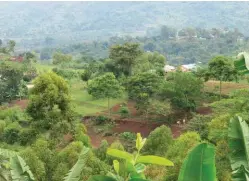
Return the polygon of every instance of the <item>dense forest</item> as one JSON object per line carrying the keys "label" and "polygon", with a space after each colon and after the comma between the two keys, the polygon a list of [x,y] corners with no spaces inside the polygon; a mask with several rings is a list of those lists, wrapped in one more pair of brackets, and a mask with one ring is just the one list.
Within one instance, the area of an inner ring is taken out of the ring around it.
{"label": "dense forest", "polygon": [[108,58],[109,48],[113,45],[118,44],[122,44],[126,42],[136,42],[140,44],[144,51],[152,52],[157,51],[165,56],[170,64],[177,65],[200,62],[205,65],[212,56],[219,55],[233,56],[246,49],[249,47],[249,39],[246,37],[236,29],[220,29],[214,28],[210,29],[194,28],[186,28],[178,30],[167,26],[162,26],[156,30],[149,32],[147,36],[138,36],[133,38],[132,36],[120,37],[116,36],[111,38],[107,41],[95,41],[87,43],[80,43],[57,48],[45,48],[38,51],[42,60],[50,59],[54,51],[60,51],[64,53],[77,54],[93,57],[96,59],[102,58]]}
{"label": "dense forest", "polygon": [[[129,2],[115,3],[79,2],[77,7],[72,2],[60,3],[38,3],[18,2],[10,6],[11,2],[0,2],[0,15],[3,20],[0,25],[0,181],[214,181],[249,181],[249,159],[248,155],[249,135],[249,55],[248,50],[249,40],[245,30],[246,18],[236,19],[246,13],[247,3],[211,3],[179,2],[175,3]],[[195,68],[186,68],[185,64],[192,64]],[[71,41],[62,38],[67,34]],[[219,19],[214,18],[215,14],[221,15]],[[194,22],[190,22],[192,16],[196,17]],[[171,65],[175,66],[171,69],[164,68]],[[4,23],[11,18],[10,24]],[[39,6],[47,4],[46,8]],[[69,13],[73,8],[75,13]],[[88,20],[82,15],[88,15]],[[46,21],[49,16],[52,21]],[[17,8],[24,8],[20,12]],[[56,13],[51,15],[53,9]],[[62,25],[58,26],[63,21]]]}

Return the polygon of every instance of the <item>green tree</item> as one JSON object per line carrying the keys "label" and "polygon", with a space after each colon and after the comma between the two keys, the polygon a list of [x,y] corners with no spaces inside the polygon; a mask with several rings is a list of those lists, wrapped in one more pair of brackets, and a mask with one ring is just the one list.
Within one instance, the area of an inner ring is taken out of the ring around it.
{"label": "green tree", "polygon": [[165,179],[168,181],[173,181],[177,180],[182,164],[187,155],[190,150],[200,142],[200,136],[195,132],[188,132],[183,134],[178,138],[177,138],[173,144],[169,146],[168,150],[166,154],[166,157],[171,159],[173,161],[174,165],[174,167],[170,168],[168,168],[166,172],[167,174]]}
{"label": "green tree", "polygon": [[135,100],[137,105],[136,105],[139,110],[142,110],[147,114],[149,108],[149,104],[152,98],[156,95],[161,84],[163,80],[163,78],[159,76],[155,73],[147,72],[132,76],[128,81],[127,91],[130,99]]}
{"label": "green tree", "polygon": [[192,119],[188,122],[187,126],[187,130],[191,131],[195,131],[200,135],[201,139],[207,139],[208,137],[208,124],[211,120],[211,116],[205,115],[194,114]]}
{"label": "green tree", "polygon": [[57,52],[55,52],[52,57],[53,59],[53,64],[57,64],[68,63],[72,61],[72,56],[70,55],[65,54]]}
{"label": "green tree", "polygon": [[169,76],[168,77],[168,81],[165,81],[160,91],[160,95],[161,97],[166,99],[170,99],[173,106],[174,107],[182,109],[187,111],[191,110],[195,110],[196,106],[196,102],[200,97],[202,92],[201,91],[204,85],[202,80],[197,78],[194,74],[190,73],[182,72],[176,72]]}
{"label": "green tree", "polygon": [[171,129],[164,125],[162,125],[151,132],[148,137],[145,145],[143,149],[146,154],[152,154],[160,156],[165,156],[166,154],[166,153],[173,142],[173,138],[172,136]]}
{"label": "green tree", "polygon": [[0,104],[4,102],[6,102],[15,99],[19,93],[22,89],[23,70],[22,66],[18,64],[14,64],[10,62],[1,62],[0,65],[0,93],[1,91],[0,98]]}
{"label": "green tree", "polygon": [[28,114],[32,117],[33,122],[38,125],[42,128],[46,128],[48,129],[54,126],[58,126],[55,124],[62,123],[64,119],[70,123],[73,121],[73,113],[70,104],[70,99],[69,90],[68,86],[66,82],[63,78],[52,72],[47,73],[43,74],[38,77],[34,80],[34,86],[30,93],[30,100],[27,109]]}
{"label": "green tree", "polygon": [[132,69],[135,63],[135,60],[142,52],[139,46],[139,44],[135,43],[126,43],[122,45],[116,45],[111,47],[110,52],[110,56],[109,54],[110,59],[114,60],[116,66],[120,67],[121,71],[125,74],[124,75],[128,76],[132,75]]}
{"label": "green tree", "polygon": [[103,75],[95,78],[90,81],[87,89],[89,94],[96,98],[107,98],[108,100],[108,105],[109,115],[111,114],[110,105],[110,98],[116,98],[121,96],[122,94],[123,87],[120,85],[118,81],[115,77],[113,73],[107,73]]}
{"label": "green tree", "polygon": [[81,78],[83,82],[84,80],[87,84],[88,86],[88,81],[91,77],[92,76],[92,72],[90,70],[86,69],[81,75]]}
{"label": "green tree", "polygon": [[210,78],[213,78],[219,81],[220,83],[220,98],[221,100],[222,88],[222,81],[230,81],[234,79],[236,75],[236,71],[232,62],[230,58],[222,56],[217,56],[215,57],[209,61],[208,66],[208,74]]}

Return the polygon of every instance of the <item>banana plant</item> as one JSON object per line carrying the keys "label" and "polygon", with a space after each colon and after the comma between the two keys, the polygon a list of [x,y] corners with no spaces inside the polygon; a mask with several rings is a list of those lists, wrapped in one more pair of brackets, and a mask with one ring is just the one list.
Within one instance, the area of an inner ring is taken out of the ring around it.
{"label": "banana plant", "polygon": [[17,152],[12,151],[5,149],[0,148],[0,154],[3,158],[3,160],[1,162],[1,167],[0,171],[1,173],[0,178],[1,178],[5,181],[33,181],[35,180],[33,175],[29,167],[23,159],[23,158],[19,156]]}
{"label": "banana plant", "polygon": [[215,158],[215,147],[212,145],[208,143],[200,143],[192,149],[188,155],[185,159],[181,168],[180,173],[178,177],[178,181],[216,181],[216,177]]}
{"label": "banana plant", "polygon": [[247,123],[241,117],[237,116],[230,120],[229,130],[228,135],[228,140],[230,152],[229,155],[232,171],[232,180],[235,181],[249,181],[249,127]]}
{"label": "banana plant", "polygon": [[249,72],[249,53],[245,52],[242,52],[238,54],[236,60],[235,62],[234,60],[234,65],[238,72],[240,72],[242,74],[248,74]]}
{"label": "banana plant", "polygon": [[[147,181],[144,174],[142,173],[144,172],[146,168],[146,164],[153,164],[167,166],[175,166],[172,162],[165,158],[152,155],[148,155],[144,156],[140,154],[141,150],[145,144],[146,140],[146,138],[142,138],[140,133],[137,134],[136,145],[136,152],[133,154],[127,152],[109,148],[107,151],[107,154],[114,157],[124,160],[124,162],[119,162],[118,160],[114,160],[113,163],[115,174],[114,174],[110,172],[105,176],[100,175],[96,175],[89,178],[88,181]],[[125,176],[124,176],[120,174],[121,170],[125,170],[126,174]]]}
{"label": "banana plant", "polygon": [[78,181],[80,178],[81,173],[87,161],[89,155],[89,151],[90,149],[86,147],[85,146],[80,154],[79,158],[75,165],[73,167],[69,172],[67,176],[64,179],[64,181]]}

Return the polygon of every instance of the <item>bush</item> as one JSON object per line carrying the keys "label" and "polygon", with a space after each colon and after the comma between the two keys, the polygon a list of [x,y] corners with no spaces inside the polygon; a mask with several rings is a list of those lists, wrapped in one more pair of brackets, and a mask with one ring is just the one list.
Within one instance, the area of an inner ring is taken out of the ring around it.
{"label": "bush", "polygon": [[1,136],[4,132],[4,130],[6,126],[6,122],[4,120],[0,120],[0,138]]}
{"label": "bush", "polygon": [[128,140],[132,140],[132,141],[136,139],[136,134],[131,132],[124,132],[119,135],[121,139],[122,138]]}
{"label": "bush", "polygon": [[9,129],[5,131],[4,130],[3,138],[5,142],[9,144],[13,144],[18,141],[19,135],[19,130],[15,129]]}
{"label": "bush", "polygon": [[170,168],[168,166],[166,173],[167,173],[166,176],[165,180],[177,180],[179,172],[183,162],[187,155],[189,151],[190,150],[201,141],[200,136],[195,132],[188,132],[183,134],[178,138],[177,138],[175,142],[169,147],[167,152],[166,157],[174,163],[174,167]]}
{"label": "bush", "polygon": [[11,122],[16,121],[27,119],[27,115],[25,115],[25,113],[18,107],[13,107],[5,109],[4,109],[0,111],[0,120],[1,120],[13,121]]}
{"label": "bush", "polygon": [[34,129],[23,129],[19,134],[19,140],[20,144],[24,146],[31,143],[35,140],[36,140],[36,139],[38,132]]}
{"label": "bush", "polygon": [[78,78],[79,77],[79,73],[77,71],[71,70],[61,69],[57,68],[53,68],[52,71],[56,73],[58,75],[66,79],[70,79],[69,80],[74,78]]}
{"label": "bush", "polygon": [[10,124],[4,129],[3,138],[4,141],[9,144],[13,144],[19,140],[19,130],[21,129],[20,125],[16,122],[15,122],[11,124]]}
{"label": "bush", "polygon": [[106,123],[109,119],[110,120],[108,117],[101,115],[100,115],[96,117],[95,120],[96,124],[98,125]]}
{"label": "bush", "polygon": [[208,124],[211,120],[211,116],[201,115],[196,114],[188,123],[187,128],[187,130],[191,131],[195,131],[198,132],[202,140],[203,139],[207,139],[208,137]]}
{"label": "bush", "polygon": [[90,139],[88,135],[86,134],[86,130],[87,131],[85,126],[83,124],[79,123],[80,124],[76,124],[74,134],[74,139],[77,141],[81,141],[85,146],[90,147],[91,147]]}
{"label": "bush", "polygon": [[127,106],[122,106],[120,110],[119,109],[119,113],[122,115],[120,116],[124,118],[129,116],[130,112]]}
{"label": "bush", "polygon": [[107,154],[106,153],[107,149],[109,146],[108,142],[106,140],[102,140],[100,145],[96,150],[95,148],[94,152],[97,158],[98,157],[100,160],[105,161],[106,159]]}
{"label": "bush", "polygon": [[151,132],[148,137],[144,147],[143,149],[146,154],[149,154],[161,156],[165,156],[166,153],[169,147],[173,142],[173,138],[172,136],[171,129],[164,125],[162,125]]}

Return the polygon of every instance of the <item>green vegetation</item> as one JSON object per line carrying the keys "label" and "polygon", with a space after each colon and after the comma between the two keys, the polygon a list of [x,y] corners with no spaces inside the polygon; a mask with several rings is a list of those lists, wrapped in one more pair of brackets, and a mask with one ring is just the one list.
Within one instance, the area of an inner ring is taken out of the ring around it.
{"label": "green vegetation", "polygon": [[[52,62],[45,64],[41,63],[36,52],[22,52],[20,60],[15,57],[15,42],[11,41],[6,45],[1,42],[0,73],[0,145],[0,178],[7,181],[63,181],[78,181],[82,180],[97,181],[195,181],[203,180],[212,181],[246,181],[249,175],[248,156],[249,90],[246,82],[247,58],[246,52],[240,53],[235,62],[221,50],[210,50],[208,55],[204,53],[206,49],[198,50],[213,41],[214,48],[218,42],[222,47],[225,43],[230,46],[229,50],[237,50],[238,38],[242,36],[238,31],[224,33],[217,29],[206,31],[195,28],[184,28],[178,31],[173,28],[163,26],[160,30],[158,37],[152,36],[146,39],[141,37],[131,38],[110,38],[115,44],[96,42],[90,43],[89,49],[94,47],[94,51],[104,49],[109,52],[108,56],[99,58],[92,57],[85,53],[79,54],[73,50],[87,51],[80,45],[68,50],[69,46],[55,51],[51,50]],[[190,56],[196,62],[206,56],[205,62],[207,66],[201,66],[196,70],[186,70],[180,66],[174,71],[166,73],[163,68],[166,63],[173,60],[175,64],[182,64],[181,61],[190,62]],[[47,37],[46,42],[47,46],[51,48],[54,40]],[[177,51],[179,56],[184,55],[184,58],[173,59]],[[170,43],[175,45],[169,49]],[[168,57],[167,51],[171,51]]]}

